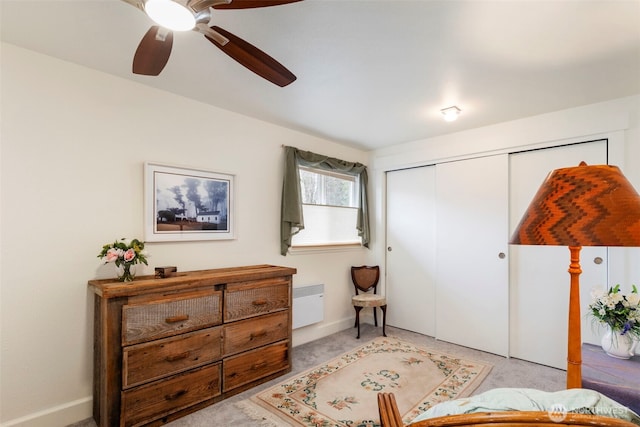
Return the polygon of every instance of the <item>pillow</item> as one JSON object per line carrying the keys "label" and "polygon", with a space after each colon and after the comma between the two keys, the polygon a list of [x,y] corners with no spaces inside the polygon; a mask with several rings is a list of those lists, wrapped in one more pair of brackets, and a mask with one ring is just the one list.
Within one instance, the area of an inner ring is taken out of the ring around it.
{"label": "pillow", "polygon": [[413,422],[441,416],[482,412],[509,411],[560,411],[606,416],[626,420],[640,425],[640,416],[626,407],[595,391],[587,389],[571,389],[554,392],[547,392],[534,389],[514,388],[498,388],[473,396],[439,403],[415,418]]}

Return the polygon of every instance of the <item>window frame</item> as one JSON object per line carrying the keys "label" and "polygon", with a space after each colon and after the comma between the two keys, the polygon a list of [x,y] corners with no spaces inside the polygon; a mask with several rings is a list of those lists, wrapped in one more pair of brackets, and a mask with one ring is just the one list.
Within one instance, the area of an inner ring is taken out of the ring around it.
{"label": "window frame", "polygon": [[281,215],[281,255],[286,256],[291,248],[293,236],[305,228],[302,202],[299,166],[310,166],[327,171],[337,171],[351,175],[359,176],[359,193],[356,216],[356,228],[361,247],[369,248],[371,236],[369,216],[368,197],[367,193],[368,181],[367,167],[361,163],[346,161],[307,151],[300,150],[290,146],[284,146],[284,170],[282,192]]}
{"label": "window frame", "polygon": [[[311,216],[309,210],[313,207],[319,207],[320,212],[324,208],[340,211],[354,210],[353,214],[354,218],[353,229],[356,232],[352,239],[347,239],[338,241],[326,240],[328,241],[307,243],[301,242],[296,242],[297,238],[304,234],[308,227],[300,231],[293,236],[291,242],[290,252],[313,251],[326,251],[332,248],[337,249],[358,248],[362,247],[361,240],[357,233],[357,214],[359,198],[359,176],[353,174],[331,171],[311,166],[306,166],[298,165],[299,172],[303,171],[321,176],[322,181],[319,186],[320,202],[314,203],[304,202],[304,183],[302,175],[300,173],[300,182],[301,190],[303,215],[307,218]],[[349,190],[349,206],[337,205],[326,203],[327,195],[327,186],[324,177],[330,177],[342,180],[347,181],[351,187]],[[343,216],[345,213],[336,213],[335,216]],[[333,216],[330,214],[325,217],[330,220]]]}
{"label": "window frame", "polygon": [[[332,207],[351,208],[357,209],[360,196],[359,181],[359,176],[351,174],[330,171],[310,166],[299,166],[299,171],[304,171],[326,177],[330,177],[346,181],[350,181],[352,186],[351,190],[350,203],[348,206],[340,205],[333,205],[325,202],[323,203],[309,203],[304,201],[304,195],[302,197],[302,205],[311,205]],[[321,194],[323,199],[326,200],[326,185],[322,185],[322,189]],[[302,177],[300,175],[301,187],[302,194],[304,194]]]}

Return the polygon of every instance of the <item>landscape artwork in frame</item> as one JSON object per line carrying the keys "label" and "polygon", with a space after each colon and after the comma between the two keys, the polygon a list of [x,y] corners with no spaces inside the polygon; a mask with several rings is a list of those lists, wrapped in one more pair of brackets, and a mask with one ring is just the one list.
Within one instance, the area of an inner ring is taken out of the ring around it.
{"label": "landscape artwork in frame", "polygon": [[145,241],[150,242],[173,241],[234,239],[234,175],[146,162],[145,167]]}

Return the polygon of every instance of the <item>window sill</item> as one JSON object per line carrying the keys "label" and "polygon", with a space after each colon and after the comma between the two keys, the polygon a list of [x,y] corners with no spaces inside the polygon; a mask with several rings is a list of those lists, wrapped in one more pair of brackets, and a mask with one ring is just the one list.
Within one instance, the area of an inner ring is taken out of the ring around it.
{"label": "window sill", "polygon": [[291,255],[295,255],[313,253],[340,252],[359,250],[365,248],[359,243],[342,243],[338,244],[334,243],[332,244],[299,245],[290,247],[288,253]]}

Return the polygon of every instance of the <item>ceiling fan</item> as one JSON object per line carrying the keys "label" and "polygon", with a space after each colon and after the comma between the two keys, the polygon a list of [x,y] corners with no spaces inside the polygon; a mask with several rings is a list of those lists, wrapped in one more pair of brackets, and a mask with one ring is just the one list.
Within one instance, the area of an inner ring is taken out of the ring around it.
{"label": "ceiling fan", "polygon": [[152,76],[158,76],[168,62],[173,42],[173,31],[193,30],[203,34],[205,38],[243,66],[276,85],[283,87],[296,80],[296,76],[276,60],[251,44],[218,26],[209,26],[213,9],[242,9],[275,6],[296,2],[302,0],[122,0],[143,11],[158,24],[151,27],[142,39],[135,53],[133,63],[133,73]]}

